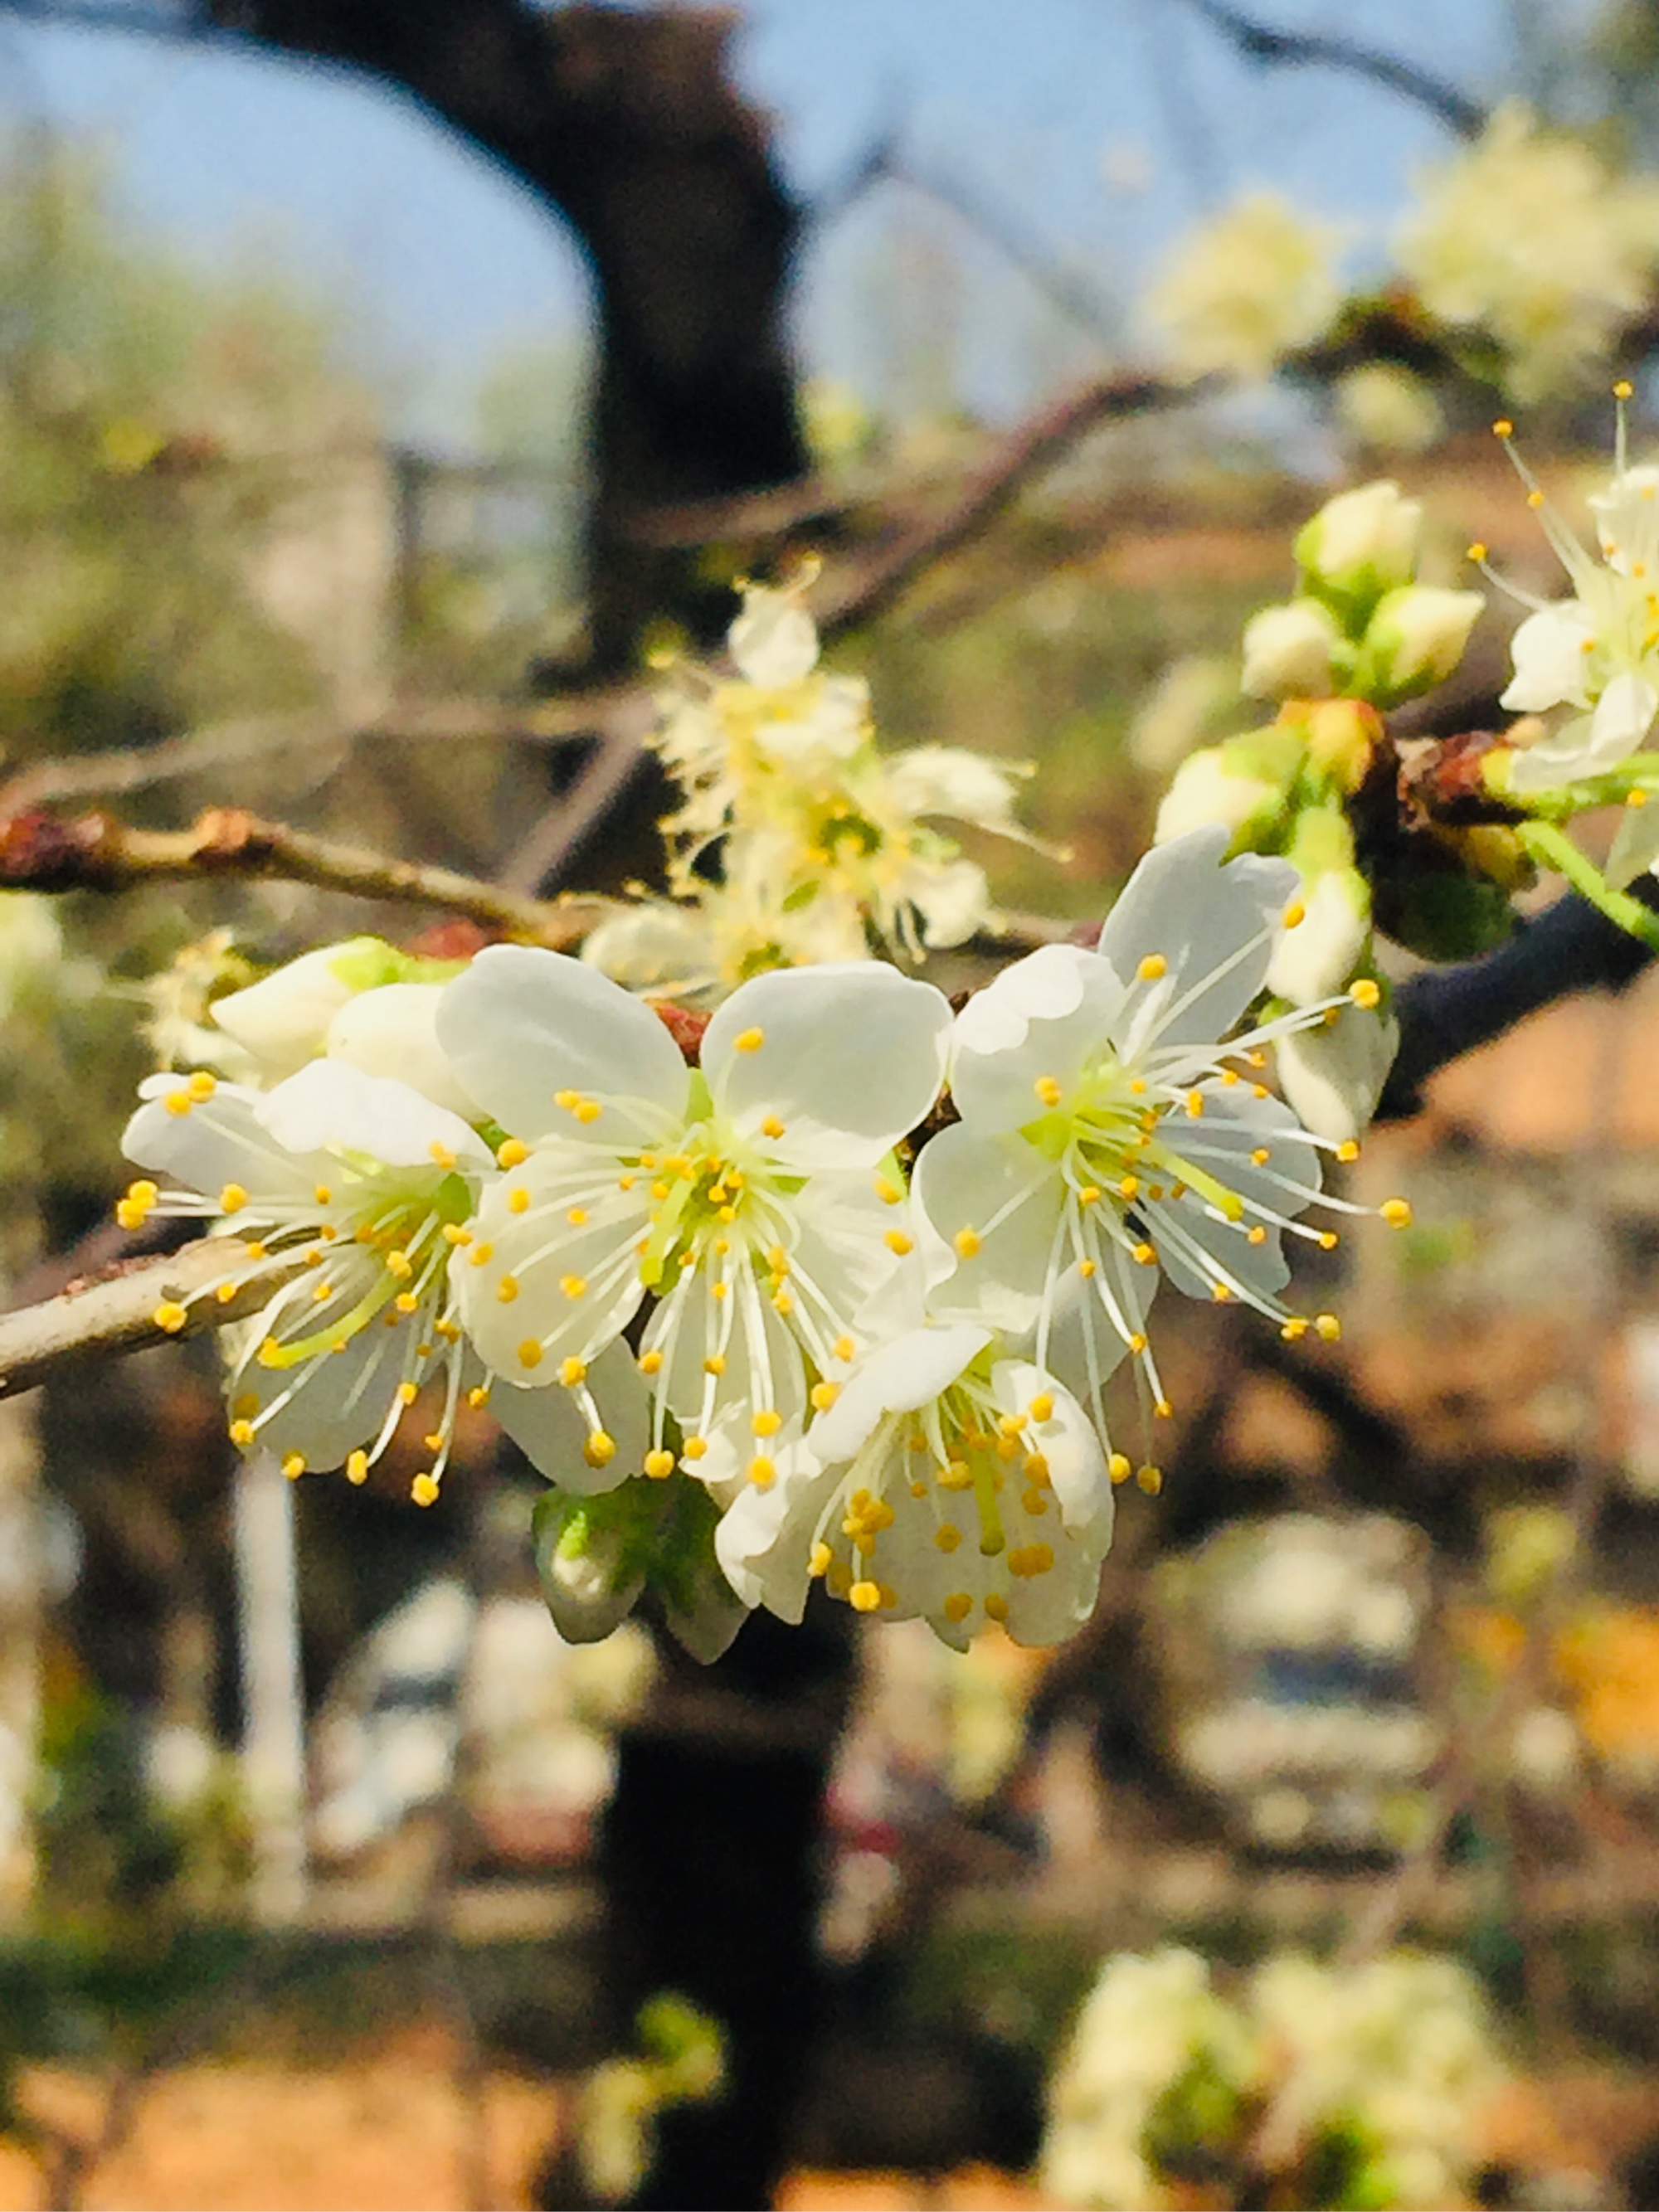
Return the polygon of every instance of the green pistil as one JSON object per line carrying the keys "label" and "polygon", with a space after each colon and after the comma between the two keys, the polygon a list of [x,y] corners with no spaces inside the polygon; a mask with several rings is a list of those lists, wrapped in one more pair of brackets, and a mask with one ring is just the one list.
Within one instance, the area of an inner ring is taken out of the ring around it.
{"label": "green pistil", "polygon": [[992,1557],[1000,1554],[1006,1547],[1006,1537],[995,1495],[996,1463],[991,1455],[982,1449],[970,1452],[969,1457],[981,1528],[979,1548],[982,1556]]}
{"label": "green pistil", "polygon": [[349,1340],[376,1318],[398,1293],[399,1285],[396,1279],[382,1273],[370,1290],[348,1313],[308,1337],[278,1345],[268,1340],[258,1353],[259,1364],[269,1369],[287,1370],[329,1351],[337,1342]]}
{"label": "green pistil", "polygon": [[1245,1211],[1243,1200],[1210,1173],[1184,1158],[1181,1154],[1160,1142],[1154,1142],[1143,1155],[1146,1164],[1167,1173],[1172,1182],[1181,1182],[1216,1207],[1229,1223],[1238,1223]]}

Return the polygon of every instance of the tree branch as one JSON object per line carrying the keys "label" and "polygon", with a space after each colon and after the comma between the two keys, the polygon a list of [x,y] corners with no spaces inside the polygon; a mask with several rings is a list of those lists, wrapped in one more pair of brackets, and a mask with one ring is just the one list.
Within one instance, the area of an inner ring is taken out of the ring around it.
{"label": "tree branch", "polygon": [[561,950],[580,940],[605,910],[603,902],[572,898],[547,902],[526,897],[447,869],[402,861],[262,820],[240,809],[209,809],[188,830],[152,831],[129,828],[99,812],[66,818],[43,812],[25,813],[0,826],[0,888],[53,893],[80,890],[111,892],[155,881],[277,878],[361,897],[437,907],[522,939]]}
{"label": "tree branch", "polygon": [[[304,1271],[304,1256],[296,1251],[252,1266],[241,1239],[217,1237],[198,1241],[161,1258],[123,1263],[100,1279],[72,1285],[54,1299],[0,1315],[0,1398],[12,1398],[49,1380],[81,1360],[117,1357],[240,1320],[262,1310],[276,1291]],[[159,1309],[169,1304],[184,1306],[187,1317],[179,1329],[164,1329],[155,1318]],[[234,1296],[223,1302],[206,1295],[233,1270],[244,1278]]]}
{"label": "tree branch", "polygon": [[1187,0],[1187,3],[1232,43],[1247,59],[1261,66],[1316,66],[1330,68],[1365,78],[1424,107],[1456,135],[1468,140],[1478,137],[1487,121],[1486,108],[1449,82],[1389,52],[1346,37],[1313,32],[1285,32],[1261,23],[1222,0]]}

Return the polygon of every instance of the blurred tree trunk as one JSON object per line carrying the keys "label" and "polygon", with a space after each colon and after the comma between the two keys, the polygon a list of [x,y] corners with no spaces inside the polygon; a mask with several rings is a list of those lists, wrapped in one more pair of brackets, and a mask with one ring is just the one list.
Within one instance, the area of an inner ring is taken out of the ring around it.
{"label": "blurred tree trunk", "polygon": [[651,618],[673,614],[704,637],[729,611],[725,592],[708,605],[692,554],[647,550],[630,537],[630,518],[655,505],[732,496],[788,482],[806,467],[782,327],[782,299],[798,219],[773,167],[765,121],[742,101],[726,73],[732,14],[707,8],[623,11],[585,3],[546,12],[522,0],[206,0],[206,11],[220,27],[297,54],[357,68],[399,87],[522,182],[574,230],[595,277],[599,374],[592,422],[596,496],[589,529],[592,672],[626,669]]}

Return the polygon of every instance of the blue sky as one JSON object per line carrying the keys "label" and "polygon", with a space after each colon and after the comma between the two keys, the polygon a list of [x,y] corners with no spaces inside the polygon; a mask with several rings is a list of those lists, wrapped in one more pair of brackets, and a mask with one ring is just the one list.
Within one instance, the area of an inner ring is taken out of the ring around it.
{"label": "blue sky", "polygon": [[[735,49],[740,81],[773,112],[785,173],[808,202],[825,192],[895,118],[916,161],[967,180],[1108,293],[1127,294],[1160,245],[1197,214],[1246,185],[1272,185],[1347,225],[1357,254],[1384,233],[1413,169],[1447,145],[1431,119],[1387,94],[1328,71],[1253,71],[1174,0],[752,0]],[[102,148],[118,198],[137,221],[209,259],[257,256],[289,264],[351,318],[358,356],[382,383],[396,416],[453,443],[465,441],[467,392],[501,347],[580,329],[585,287],[575,254],[535,204],[416,111],[343,76],[112,33],[47,29],[0,19],[0,95],[13,118],[45,119]],[[948,221],[903,209],[891,188],[816,238],[801,271],[796,319],[806,364],[861,380],[872,372],[868,316],[895,221],[950,233]],[[1486,95],[1505,90],[1504,0],[1255,0],[1262,21],[1366,35]],[[1021,295],[985,249],[969,246],[963,344],[972,399],[997,413],[1022,404],[1040,371]]]}

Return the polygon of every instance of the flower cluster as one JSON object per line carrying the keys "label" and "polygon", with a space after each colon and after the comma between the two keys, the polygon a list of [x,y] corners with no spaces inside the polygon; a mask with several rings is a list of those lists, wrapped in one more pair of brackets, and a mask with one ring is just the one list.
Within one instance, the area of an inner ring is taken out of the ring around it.
{"label": "flower cluster", "polygon": [[1612,176],[1589,145],[1563,132],[1540,130],[1525,106],[1511,100],[1497,109],[1478,143],[1425,178],[1419,207],[1395,241],[1399,264],[1428,313],[1453,328],[1497,342],[1503,384],[1520,401],[1572,388],[1609,349],[1615,333],[1647,301],[1659,254],[1659,185]]}
{"label": "flower cluster", "polygon": [[[1088,1618],[1129,1455],[1112,1446],[1103,1385],[1127,1364],[1146,1431],[1170,1412],[1147,1329],[1157,1288],[1255,1306],[1291,1337],[1337,1326],[1286,1307],[1285,1239],[1336,1240],[1308,1210],[1358,1211],[1322,1190],[1320,1153],[1357,1148],[1309,1133],[1261,1080],[1268,1051],[1307,1028],[1370,1018],[1349,997],[1249,1019],[1285,939],[1305,921],[1284,860],[1224,858],[1225,829],[1202,829],[1143,861],[1092,948],[1053,945],[1012,965],[956,1015],[934,988],[870,958],[763,972],[732,992],[702,1027],[695,1066],[659,1012],[583,961],[519,945],[488,947],[448,981],[413,981],[372,946],[330,947],[216,1005],[219,1026],[273,1077],[266,1088],[197,1073],[150,1079],[125,1146],[146,1174],[120,1205],[128,1226],[158,1211],[214,1218],[240,1245],[204,1297],[229,1299],[273,1266],[283,1282],[259,1317],[229,1334],[231,1436],[273,1450],[290,1474],[341,1465],[362,1481],[408,1413],[432,1455],[414,1495],[436,1498],[462,1404],[486,1405],[557,1492],[537,1528],[548,1593],[567,1629],[605,1634],[655,1575],[694,1649],[715,1650],[756,1603],[798,1620],[813,1579],[861,1612],[924,1618],[955,1644],[992,1621],[1026,1643],[1054,1642]],[[902,1159],[948,1084],[958,1120],[921,1147],[913,1188]]]}
{"label": "flower cluster", "polygon": [[[1012,812],[1019,772],[957,749],[930,744],[889,757],[876,750],[867,690],[860,680],[820,668],[817,629],[803,601],[806,574],[785,590],[748,585],[728,639],[734,674],[722,680],[683,668],[655,743],[685,802],[666,823],[674,900],[646,902],[605,921],[587,941],[584,957],[617,980],[639,989],[717,995],[766,969],[866,957],[872,947],[906,962],[965,941],[994,918],[984,872],[930,823],[945,817],[1030,844]],[[719,848],[719,882],[708,880],[708,858]]]}
{"label": "flower cluster", "polygon": [[1182,2181],[1224,2172],[1255,2200],[1291,2206],[1378,2207],[1443,2204],[1466,2199],[1478,2165],[1482,2112],[1506,2082],[1478,1986],[1450,1960],[1396,1952],[1352,1970],[1328,1967],[1301,1954],[1278,1954],[1263,1963],[1236,2001],[1213,1990],[1206,1962],[1192,1952],[1169,1948],[1146,1957],[1124,1954],[1106,1961],[1052,2083],[1042,2173],[1046,2189],[1063,2203],[1129,2211],[1178,2202]]}
{"label": "flower cluster", "polygon": [[1147,303],[1150,314],[1165,332],[1170,351],[1179,368],[1194,376],[1219,372],[1258,378],[1268,374],[1284,355],[1319,337],[1332,323],[1343,297],[1334,273],[1335,234],[1327,226],[1309,224],[1274,194],[1252,194],[1178,242]]}

